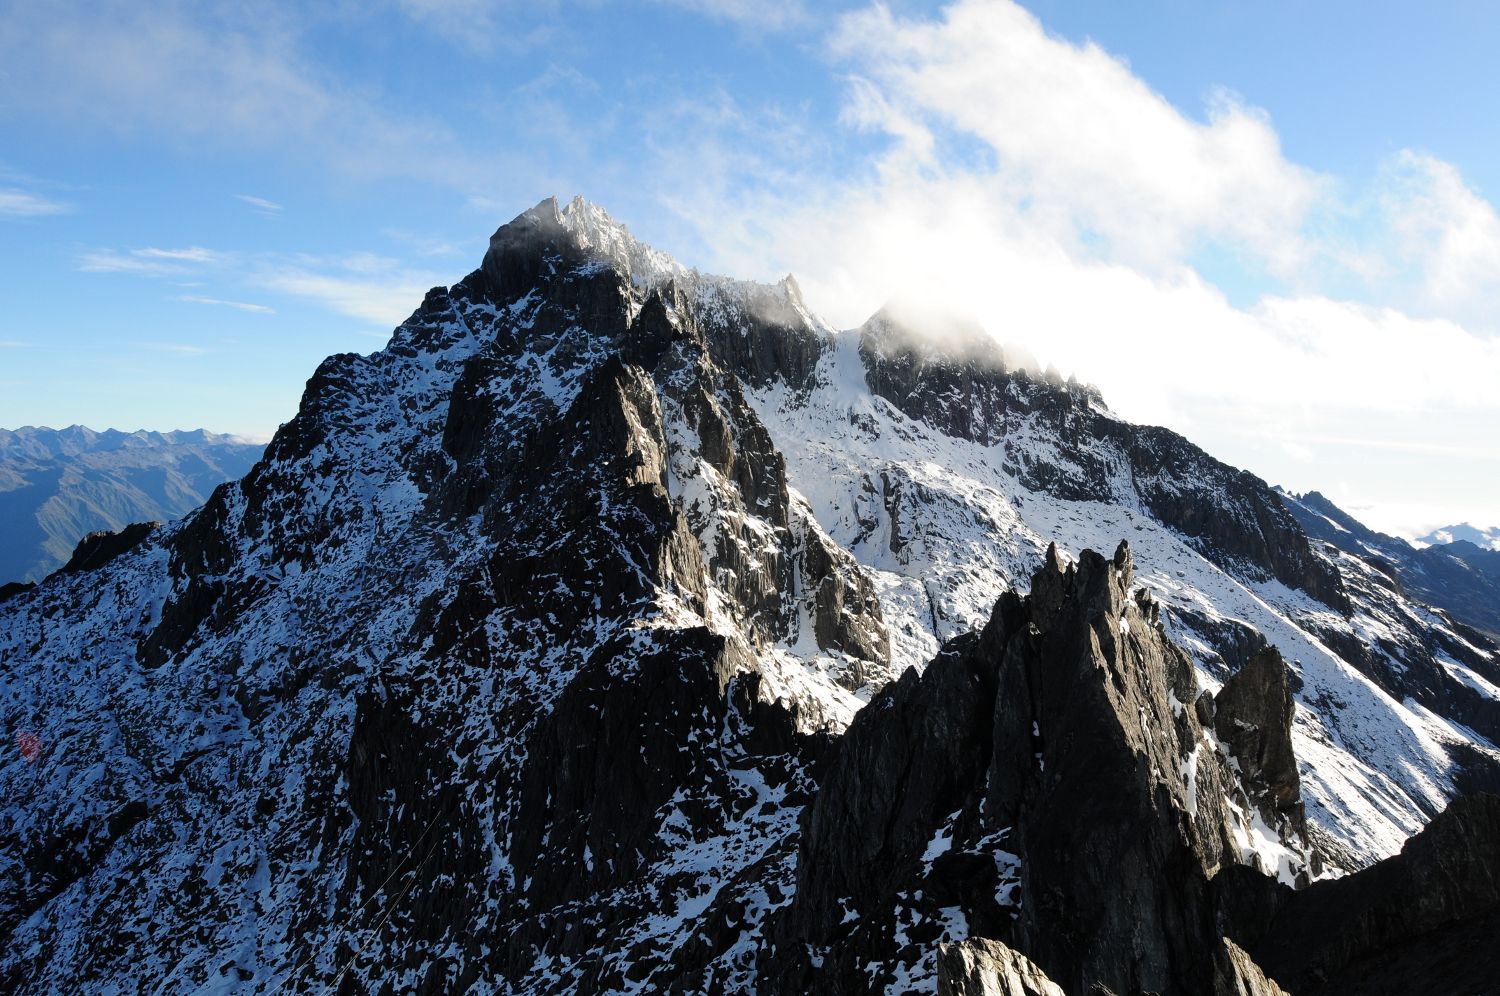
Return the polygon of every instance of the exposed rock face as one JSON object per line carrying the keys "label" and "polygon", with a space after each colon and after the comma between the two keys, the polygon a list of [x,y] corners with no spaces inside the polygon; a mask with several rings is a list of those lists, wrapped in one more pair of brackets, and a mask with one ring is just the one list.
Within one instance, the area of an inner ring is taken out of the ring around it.
{"label": "exposed rock face", "polygon": [[1065,992],[1050,980],[1030,960],[1002,943],[982,938],[940,945],[937,960],[937,988],[939,996],[1066,996]]}
{"label": "exposed rock face", "polygon": [[[1403,539],[1378,532],[1363,525],[1316,490],[1299,496],[1278,489],[1279,496],[1310,537],[1362,560],[1400,588],[1453,615],[1459,621],[1492,633],[1500,633],[1500,550],[1462,539],[1452,539],[1419,549]],[[1483,538],[1483,532],[1472,530],[1475,538]]]}
{"label": "exposed rock face", "polygon": [[[1214,978],[1211,946],[1201,942],[1212,908],[1207,882],[1226,863],[1266,858],[1269,870],[1294,878],[1305,873],[1306,843],[1290,833],[1276,857],[1246,853],[1250,816],[1231,805],[1241,790],[1235,775],[1196,716],[1197,684],[1189,658],[1162,634],[1153,600],[1136,587],[1129,548],[1122,544],[1111,561],[1089,551],[1065,569],[1052,550],[1028,596],[1004,595],[982,633],[951,642],[920,678],[910,671],[873,700],[840,739],[809,813],[798,861],[798,896],[784,918],[783,951],[801,939],[813,953],[780,981],[784,990],[871,975],[873,984],[908,976],[930,952],[914,942],[959,928],[1015,946],[1070,992],[1101,984],[1117,992],[1202,992]],[[1285,742],[1290,721],[1284,689],[1271,672],[1281,661],[1269,658],[1226,696],[1226,712],[1259,719],[1267,741]]]}
{"label": "exposed rock face", "polygon": [[[1401,626],[1381,626],[1377,640],[1362,642],[1334,632],[1323,635],[1396,697],[1413,699],[1433,711],[1450,716],[1494,740],[1500,737],[1500,699],[1442,662],[1455,661],[1491,687],[1500,687],[1500,662],[1481,650],[1500,629],[1500,553],[1461,542],[1418,550],[1404,540],[1368,529],[1316,491],[1299,497],[1279,491],[1279,497],[1307,532],[1318,541],[1325,557],[1338,563],[1350,589],[1368,603],[1386,603],[1409,594],[1452,616],[1452,626],[1421,634]],[[1500,785],[1500,771],[1481,761],[1481,785]]]}
{"label": "exposed rock face", "polygon": [[1267,976],[1246,952],[1230,939],[1222,937],[1215,951],[1215,996],[1287,996],[1286,992]]}
{"label": "exposed rock face", "polygon": [[67,572],[93,570],[100,567],[143,542],[151,533],[160,527],[161,522],[133,523],[116,532],[102,531],[90,533],[81,539],[68,562],[60,569]]}
{"label": "exposed rock face", "polygon": [[1266,894],[1256,915],[1238,917],[1236,939],[1282,987],[1300,994],[1391,994],[1421,992],[1489,992],[1500,977],[1500,953],[1492,942],[1500,922],[1500,797],[1482,794],[1458,799],[1396,855],[1348,878],[1317,883],[1298,893],[1239,875],[1224,876],[1223,891],[1241,895],[1259,889]]}
{"label": "exposed rock face", "polygon": [[1301,801],[1301,785],[1292,743],[1294,703],[1287,666],[1275,648],[1267,648],[1256,655],[1244,668],[1230,676],[1214,699],[1213,725],[1220,742],[1238,763],[1240,774],[1265,824],[1299,836],[1305,835],[1305,817]]}

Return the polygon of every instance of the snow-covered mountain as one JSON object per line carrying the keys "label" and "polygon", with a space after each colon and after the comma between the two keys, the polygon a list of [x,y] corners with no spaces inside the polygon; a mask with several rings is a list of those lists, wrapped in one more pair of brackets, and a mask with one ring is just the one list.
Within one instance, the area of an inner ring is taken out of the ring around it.
{"label": "snow-covered mountain", "polygon": [[[888,313],[841,332],[809,313],[790,277],[773,287],[700,274],[639,243],[596,206],[546,201],[497,231],[480,268],[450,288],[434,288],[380,353],[329,357],[258,464],[181,522],[112,539],[71,570],[0,602],[0,708],[27,748],[0,761],[0,979],[19,991],[62,992],[89,985],[213,992],[932,992],[975,992],[1005,973],[1052,977],[1068,990],[1273,993],[1312,978],[1357,978],[1378,954],[1490,916],[1500,864],[1500,813],[1481,795],[1401,847],[1460,795],[1500,784],[1500,648],[1401,591],[1365,559],[1311,540],[1275,492],[1168,431],[1122,422],[1092,388],[1015,368],[982,333],[932,340]],[[1439,869],[1460,884],[1431,901],[1408,902]],[[1310,936],[1334,902],[1355,926]]]}
{"label": "snow-covered mountain", "polygon": [[1447,611],[1458,625],[1481,629],[1489,639],[1497,639],[1500,632],[1500,552],[1480,547],[1464,538],[1424,547],[1367,528],[1316,491],[1301,496],[1278,490],[1285,504],[1309,536],[1368,563],[1409,596]]}
{"label": "snow-covered mountain", "polygon": [[1500,527],[1481,528],[1468,523],[1439,528],[1419,538],[1416,543],[1428,546],[1438,546],[1466,542],[1487,550],[1500,552]]}
{"label": "snow-covered mountain", "polygon": [[93,531],[118,530],[133,522],[173,520],[199,507],[218,484],[242,477],[260,456],[264,446],[235,437],[202,431],[148,432],[95,431],[77,424],[64,429],[27,426],[14,430],[0,429],[0,582],[34,582],[66,564],[80,539]]}

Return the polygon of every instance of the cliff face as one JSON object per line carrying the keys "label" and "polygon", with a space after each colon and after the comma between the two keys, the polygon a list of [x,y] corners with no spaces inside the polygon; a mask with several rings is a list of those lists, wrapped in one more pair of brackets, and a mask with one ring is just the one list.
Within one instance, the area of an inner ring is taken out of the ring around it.
{"label": "cliff face", "polygon": [[[1259,934],[1233,949],[1208,929],[1222,902],[1206,883],[1246,866],[1293,884],[1388,856],[1493,762],[1490,743],[1388,693],[1371,633],[1456,683],[1476,680],[1496,650],[1397,594],[1379,598],[1315,549],[1258,482],[1214,463],[1176,436],[1119,422],[1089,390],[939,351],[901,354],[874,328],[839,334],[808,313],[792,280],[768,287],[701,275],[638,243],[594,206],[547,201],[499,229],[479,270],[430,294],[380,353],[329,357],[258,464],[181,521],[85,544],[74,567],[0,601],[0,695],[8,730],[43,744],[0,759],[0,979],[23,992],[115,985],[394,992],[925,991],[993,963],[1022,978],[1189,992],[1206,979],[1253,978]],[[1244,887],[1247,908],[1266,911],[1278,894]]]}
{"label": "cliff face", "polygon": [[[1018,952],[1070,993],[1101,983],[1116,992],[1208,992],[1214,979],[1211,878],[1227,865],[1244,862],[1286,882],[1305,885],[1316,866],[1300,827],[1295,765],[1289,783],[1274,786],[1237,772],[1259,771],[1260,744],[1290,745],[1291,711],[1275,681],[1242,671],[1216,696],[1199,688],[1189,657],[1163,635],[1157,604],[1136,584],[1129,548],[1122,543],[1111,561],[1089,550],[1065,569],[1051,550],[1027,597],[1006,593],[981,632],[951,642],[920,677],[911,671],[872,700],[837,744],[807,818],[798,863],[797,895],[784,921],[807,951],[786,991],[839,972],[846,992],[867,975],[875,988],[932,972],[936,941],[991,938]],[[1235,740],[1223,741],[1199,717],[1217,715],[1235,728]],[[1286,669],[1271,652],[1253,670]]]}

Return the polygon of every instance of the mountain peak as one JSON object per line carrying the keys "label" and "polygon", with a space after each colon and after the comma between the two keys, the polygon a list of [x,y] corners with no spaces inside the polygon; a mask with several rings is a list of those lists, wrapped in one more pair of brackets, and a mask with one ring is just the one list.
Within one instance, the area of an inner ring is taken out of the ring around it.
{"label": "mountain peak", "polygon": [[1482,549],[1500,551],[1500,527],[1482,528],[1466,522],[1460,524],[1445,526],[1419,537],[1416,543],[1420,546],[1441,546],[1460,541],[1467,541]]}
{"label": "mountain peak", "polygon": [[503,226],[492,236],[483,268],[494,277],[500,277],[502,288],[509,284],[504,278],[506,256],[534,256],[537,244],[562,256],[571,264],[602,263],[621,273],[639,290],[646,292],[671,280],[687,278],[690,271],[669,255],[637,240],[625,226],[601,207],[576,195],[565,207],[554,197],[548,197]]}

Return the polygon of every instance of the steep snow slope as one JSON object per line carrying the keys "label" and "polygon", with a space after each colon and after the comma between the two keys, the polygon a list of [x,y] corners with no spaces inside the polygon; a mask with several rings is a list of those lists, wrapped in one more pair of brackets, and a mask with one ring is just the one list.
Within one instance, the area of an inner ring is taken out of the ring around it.
{"label": "steep snow slope", "polygon": [[[39,735],[43,756],[0,761],[0,909],[0,981],[32,991],[69,991],[90,982],[214,991],[391,986],[396,991],[656,991],[671,985],[750,992],[765,969],[766,927],[794,898],[801,821],[827,750],[877,688],[986,619],[1005,585],[1027,583],[1048,541],[1113,550],[1122,537],[1211,690],[1270,640],[1298,664],[1297,746],[1313,835],[1346,868],[1391,851],[1456,791],[1458,745],[1476,771],[1489,744],[1445,713],[1443,694],[1467,694],[1476,721],[1492,715],[1493,647],[1466,644],[1439,616],[1372,588],[1311,548],[1272,495],[1168,434],[1118,423],[1090,390],[935,354],[922,363],[938,378],[962,370],[968,390],[903,393],[889,329],[836,333],[807,312],[793,281],[769,287],[691,273],[635,240],[594,206],[541,204],[496,233],[481,268],[451,288],[436,288],[380,353],[329,357],[310,380],[299,411],[244,480],[220,487],[203,508],[87,573],[61,576],[0,603],[0,699],[9,731]],[[1247,861],[1282,868],[1286,842],[1225,795]],[[1443,681],[1406,702],[1389,694],[1396,664]],[[888,966],[918,987],[931,985],[931,951]]]}
{"label": "steep snow slope", "polygon": [[[1386,634],[1418,631],[1447,645],[1466,643],[1445,620],[1386,591],[1384,599],[1359,599],[1348,617],[1279,581],[1225,569],[1147,511],[1130,473],[1116,469],[1101,500],[1067,500],[1027,486],[1015,468],[1034,465],[1069,468],[1081,447],[1118,469],[1129,463],[1102,438],[1061,439],[1036,417],[1013,419],[990,446],[950,435],[870,394],[859,346],[868,329],[839,333],[818,368],[811,393],[774,386],[751,396],[788,463],[788,475],[833,538],[874,572],[892,642],[892,669],[922,665],[945,639],[980,626],[989,615],[988,593],[1010,586],[1023,587],[1049,541],[1076,555],[1083,548],[1108,549],[1125,537],[1135,553],[1139,580],[1163,602],[1174,636],[1195,652],[1204,684],[1216,689],[1241,627],[1251,627],[1284,653],[1300,679],[1296,742],[1312,824],[1335,843],[1340,859],[1355,866],[1392,853],[1454,793],[1454,748],[1490,747],[1482,737],[1384,689],[1328,645],[1328,634],[1366,645]],[[1492,648],[1473,648],[1470,663],[1500,665]],[[1091,395],[1078,401],[1113,419]]]}

